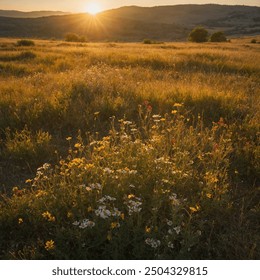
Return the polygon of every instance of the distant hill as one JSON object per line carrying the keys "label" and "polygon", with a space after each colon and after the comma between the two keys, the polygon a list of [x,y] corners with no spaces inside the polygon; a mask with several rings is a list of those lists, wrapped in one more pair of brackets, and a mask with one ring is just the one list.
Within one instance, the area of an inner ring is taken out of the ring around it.
{"label": "distant hill", "polygon": [[13,10],[0,10],[0,17],[4,17],[21,18],[31,18],[46,17],[56,15],[65,15],[69,13],[58,11],[40,11],[24,12]]}
{"label": "distant hill", "polygon": [[142,7],[133,6],[114,9],[102,12],[95,17],[87,14],[74,14],[33,18],[22,18],[0,17],[0,36],[5,37],[26,37],[49,38],[54,37],[58,39],[63,38],[66,33],[71,32],[86,36],[89,40],[102,41],[108,40],[121,41],[139,41],[145,38],[162,41],[173,41],[186,39],[191,29],[200,24],[212,32],[216,30],[225,31],[227,35],[241,35],[260,34],[260,7],[216,5],[209,4],[207,5],[178,5],[174,6]]}

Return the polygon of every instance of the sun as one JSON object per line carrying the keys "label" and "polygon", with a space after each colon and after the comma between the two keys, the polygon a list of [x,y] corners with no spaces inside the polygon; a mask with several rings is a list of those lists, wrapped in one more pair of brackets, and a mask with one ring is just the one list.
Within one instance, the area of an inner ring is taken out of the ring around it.
{"label": "sun", "polygon": [[101,12],[102,9],[100,4],[97,2],[89,2],[88,4],[87,2],[86,8],[86,12],[92,15],[96,15],[97,13]]}

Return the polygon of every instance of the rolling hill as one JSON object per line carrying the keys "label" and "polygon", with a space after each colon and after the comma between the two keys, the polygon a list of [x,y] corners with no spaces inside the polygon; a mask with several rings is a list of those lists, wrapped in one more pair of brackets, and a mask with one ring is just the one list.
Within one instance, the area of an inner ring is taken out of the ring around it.
{"label": "rolling hill", "polygon": [[210,31],[220,30],[225,32],[228,36],[237,35],[247,35],[260,34],[260,7],[217,5],[210,4],[206,5],[187,5],[165,6],[151,7],[153,8],[132,6],[109,10],[101,13],[94,17],[87,14],[74,14],[32,18],[22,18],[0,17],[0,36],[5,37],[26,37],[49,38],[54,37],[58,39],[63,38],[66,33],[71,32],[86,36],[89,40],[100,41],[110,40],[123,41],[139,41],[145,38],[150,38],[156,40],[171,41],[184,40],[191,29],[198,25],[202,25]]}
{"label": "rolling hill", "polygon": [[57,15],[64,15],[68,14],[68,13],[60,11],[40,11],[24,12],[13,10],[0,10],[0,17],[4,17],[21,18],[32,18],[45,17]]}

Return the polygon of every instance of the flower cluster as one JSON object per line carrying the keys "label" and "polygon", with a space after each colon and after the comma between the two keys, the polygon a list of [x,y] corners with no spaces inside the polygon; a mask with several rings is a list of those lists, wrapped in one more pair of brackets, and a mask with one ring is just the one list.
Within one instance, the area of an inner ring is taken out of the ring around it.
{"label": "flower cluster", "polygon": [[161,241],[156,239],[151,238],[147,238],[145,241],[146,244],[151,247],[155,249],[159,247],[161,245]]}
{"label": "flower cluster", "polygon": [[127,200],[125,203],[128,209],[128,213],[130,216],[134,213],[139,213],[142,209],[142,202],[141,198],[137,197],[136,196],[131,194],[132,195],[128,195]]}
{"label": "flower cluster", "polygon": [[75,226],[77,226],[81,229],[89,228],[93,228],[95,226],[95,222],[89,220],[89,219],[85,219],[81,221],[77,221],[73,222],[74,227]]}

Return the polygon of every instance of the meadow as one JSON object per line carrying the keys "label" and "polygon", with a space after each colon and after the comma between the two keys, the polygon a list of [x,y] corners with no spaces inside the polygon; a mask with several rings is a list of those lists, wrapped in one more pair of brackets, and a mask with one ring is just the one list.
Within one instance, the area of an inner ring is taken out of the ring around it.
{"label": "meadow", "polygon": [[259,259],[259,180],[260,68],[260,44],[250,44],[250,38],[234,39],[229,43],[163,43],[147,45],[140,43],[69,43],[60,41],[34,40],[35,46],[19,46],[14,39],[0,39],[0,259]]}

